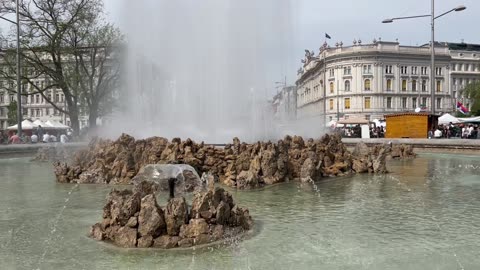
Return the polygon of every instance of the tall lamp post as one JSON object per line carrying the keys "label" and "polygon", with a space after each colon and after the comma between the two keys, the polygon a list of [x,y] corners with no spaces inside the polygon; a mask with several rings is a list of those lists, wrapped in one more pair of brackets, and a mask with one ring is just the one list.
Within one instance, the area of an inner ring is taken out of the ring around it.
{"label": "tall lamp post", "polygon": [[16,21],[13,21],[4,17],[0,16],[0,19],[2,19],[16,25],[16,40],[17,38],[16,47],[17,52],[16,57],[16,65],[17,73],[16,71],[17,91],[17,133],[20,138],[22,134],[22,111],[21,92],[20,67],[20,35],[19,12],[19,7],[18,0],[16,0]]}
{"label": "tall lamp post", "polygon": [[437,16],[436,17],[434,11],[435,1],[431,0],[431,14],[423,15],[412,16],[393,18],[383,20],[382,23],[391,23],[396,20],[407,19],[427,17],[431,17],[431,45],[430,43],[431,51],[431,79],[430,77],[431,85],[431,113],[435,115],[435,74],[435,40],[434,31],[435,29],[434,24],[435,20],[445,15],[454,11],[462,11],[466,9],[466,7],[462,5],[445,12]]}

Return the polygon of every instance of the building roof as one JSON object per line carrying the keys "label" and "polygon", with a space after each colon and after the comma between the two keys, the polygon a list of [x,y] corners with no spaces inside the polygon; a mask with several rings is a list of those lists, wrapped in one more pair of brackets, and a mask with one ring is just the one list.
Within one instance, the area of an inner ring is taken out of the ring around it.
{"label": "building roof", "polygon": [[433,115],[429,113],[424,113],[406,112],[401,112],[403,113],[399,113],[384,115],[385,118],[392,117],[404,116],[408,115],[419,116],[427,116],[440,117],[437,115]]}

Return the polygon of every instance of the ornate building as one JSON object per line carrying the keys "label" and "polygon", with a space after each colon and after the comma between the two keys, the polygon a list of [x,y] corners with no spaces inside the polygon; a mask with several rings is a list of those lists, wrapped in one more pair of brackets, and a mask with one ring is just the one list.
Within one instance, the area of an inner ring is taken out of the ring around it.
{"label": "ornate building", "polygon": [[[318,56],[314,56],[313,52],[306,51],[306,58],[302,60],[303,66],[298,72],[297,87],[297,118],[306,118],[324,116],[326,121],[352,117],[360,117],[368,119],[382,118],[385,114],[404,111],[413,111],[417,108],[422,108],[428,111],[431,103],[430,74],[430,46],[402,46],[397,42],[374,41],[370,44],[362,44],[361,40],[354,40],[353,45],[344,47],[342,43],[338,43],[332,48],[324,44],[320,49]],[[457,99],[461,99],[461,91],[469,82],[480,79],[480,46],[467,44],[437,43],[435,47],[436,62],[435,73],[435,114],[455,111],[455,106]]]}

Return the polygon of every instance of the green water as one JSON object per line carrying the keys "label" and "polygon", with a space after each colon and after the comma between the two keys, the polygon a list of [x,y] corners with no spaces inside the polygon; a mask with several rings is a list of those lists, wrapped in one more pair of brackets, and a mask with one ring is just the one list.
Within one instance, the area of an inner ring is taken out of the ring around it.
{"label": "green water", "polygon": [[425,154],[413,161],[396,161],[389,164],[390,174],[381,176],[363,175],[338,179],[329,179],[316,183],[316,187],[294,183],[287,183],[261,190],[246,192],[232,192],[238,204],[248,207],[256,222],[256,232],[251,238],[225,246],[184,251],[140,250],[126,251],[99,243],[86,237],[90,225],[100,220],[104,200],[111,187],[98,185],[72,185],[55,183],[50,164],[29,163],[28,159],[0,159],[0,269],[293,269],[480,269],[480,156],[437,154]]}

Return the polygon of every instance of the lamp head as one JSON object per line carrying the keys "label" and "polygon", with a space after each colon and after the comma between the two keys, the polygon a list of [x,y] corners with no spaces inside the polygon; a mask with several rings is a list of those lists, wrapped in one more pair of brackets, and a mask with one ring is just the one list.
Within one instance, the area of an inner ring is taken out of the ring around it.
{"label": "lamp head", "polygon": [[381,22],[384,23],[393,23],[393,19],[385,19]]}
{"label": "lamp head", "polygon": [[461,5],[457,7],[453,10],[455,11],[456,11],[456,12],[465,10],[467,8],[463,5]]}

